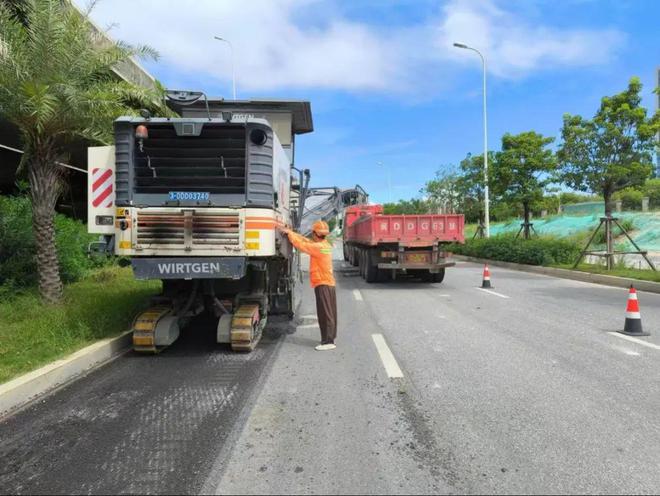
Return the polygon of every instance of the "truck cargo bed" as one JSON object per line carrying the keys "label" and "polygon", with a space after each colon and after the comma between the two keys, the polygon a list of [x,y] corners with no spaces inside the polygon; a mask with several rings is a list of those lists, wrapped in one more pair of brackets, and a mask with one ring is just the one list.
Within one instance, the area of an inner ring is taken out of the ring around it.
{"label": "truck cargo bed", "polygon": [[464,216],[459,214],[405,215],[390,215],[378,214],[376,215],[365,215],[359,218],[346,228],[345,241],[367,246],[375,246],[379,244],[395,243],[405,247],[418,247],[431,246],[437,243],[457,242],[464,243]]}

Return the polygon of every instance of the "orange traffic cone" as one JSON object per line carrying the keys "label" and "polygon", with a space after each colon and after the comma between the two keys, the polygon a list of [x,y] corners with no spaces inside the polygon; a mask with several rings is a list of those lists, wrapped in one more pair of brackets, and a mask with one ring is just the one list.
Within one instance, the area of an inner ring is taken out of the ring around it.
{"label": "orange traffic cone", "polygon": [[487,264],[485,264],[483,273],[482,288],[491,288],[490,273],[489,269]]}
{"label": "orange traffic cone", "polygon": [[643,332],[638,300],[635,288],[631,284],[627,303],[625,324],[623,331],[619,331],[624,334],[634,336],[648,336],[651,334]]}

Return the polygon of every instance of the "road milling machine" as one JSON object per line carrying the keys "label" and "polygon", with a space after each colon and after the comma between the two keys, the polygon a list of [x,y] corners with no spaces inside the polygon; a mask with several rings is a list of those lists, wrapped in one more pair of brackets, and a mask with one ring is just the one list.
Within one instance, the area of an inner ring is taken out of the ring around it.
{"label": "road milling machine", "polygon": [[152,299],[151,306],[136,316],[133,325],[133,346],[137,352],[156,353],[174,342],[190,318],[208,311],[217,318],[217,342],[230,344],[234,351],[252,351],[259,341],[269,314],[294,315],[296,287],[302,282],[298,258],[288,241],[275,229],[279,225],[299,227],[310,174],[294,167],[295,136],[313,131],[310,103],[303,101],[241,101],[209,100],[201,93],[175,91],[168,93],[168,104],[181,115],[176,118],[152,118],[145,111],[142,117],[121,117],[114,122],[115,146],[89,148],[88,154],[89,231],[103,236],[94,251],[105,250],[130,259],[136,279],[162,279],[162,294]]}

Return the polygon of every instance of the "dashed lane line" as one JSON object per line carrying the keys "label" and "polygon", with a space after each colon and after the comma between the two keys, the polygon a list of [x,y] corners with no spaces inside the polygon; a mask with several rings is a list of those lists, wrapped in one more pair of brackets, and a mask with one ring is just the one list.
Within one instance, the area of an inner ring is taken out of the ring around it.
{"label": "dashed lane line", "polygon": [[403,378],[403,373],[385,340],[382,334],[372,334],[372,338],[374,342],[387,374],[389,378]]}
{"label": "dashed lane line", "polygon": [[313,323],[315,324],[311,324],[299,325],[295,328],[299,329],[318,328],[319,328],[319,324],[317,323]]}
{"label": "dashed lane line", "polygon": [[640,345],[648,347],[656,350],[660,350],[660,346],[637,338],[616,332],[609,332],[610,335],[632,342],[636,343]]}
{"label": "dashed lane line", "polygon": [[474,288],[479,290],[502,298],[509,299],[510,297],[506,295],[501,294],[491,290],[483,288]]}
{"label": "dashed lane line", "polygon": [[354,289],[353,292],[354,299],[358,301],[363,301],[363,298],[361,292],[358,290],[360,289]]}

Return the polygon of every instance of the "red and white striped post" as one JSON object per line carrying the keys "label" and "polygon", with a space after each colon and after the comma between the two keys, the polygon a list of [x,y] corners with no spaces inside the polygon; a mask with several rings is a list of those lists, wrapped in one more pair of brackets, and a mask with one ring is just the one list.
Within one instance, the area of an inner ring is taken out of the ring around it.
{"label": "red and white striped post", "polygon": [[92,171],[92,203],[93,207],[104,207],[109,208],[113,206],[115,197],[114,188],[113,171],[109,168],[94,168]]}

